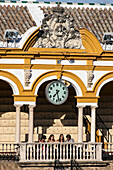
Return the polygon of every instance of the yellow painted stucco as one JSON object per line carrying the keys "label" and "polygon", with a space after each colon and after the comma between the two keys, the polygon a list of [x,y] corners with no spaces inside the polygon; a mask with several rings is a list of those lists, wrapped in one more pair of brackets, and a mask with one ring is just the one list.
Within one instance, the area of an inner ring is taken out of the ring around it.
{"label": "yellow painted stucco", "polygon": [[[70,70],[82,70],[109,71],[113,71],[113,67],[109,66],[95,66],[93,65],[93,61],[113,61],[113,51],[107,52],[109,51],[103,51],[103,50],[99,42],[95,36],[90,32],[86,29],[81,29],[79,30],[81,35],[83,45],[86,49],[71,49],[41,48],[35,48],[31,46],[35,43],[35,41],[40,28],[39,28],[33,32],[26,41],[23,46],[22,49],[14,48],[1,48],[0,51],[0,58],[3,59],[24,59],[24,64],[0,64],[0,69],[41,69],[52,70],[54,71],[49,71],[44,73],[38,77],[36,79],[32,84],[31,89],[29,90],[25,90],[17,77],[7,71],[0,70],[0,75],[8,78],[12,80],[17,86],[19,90],[19,95],[14,95],[14,101],[36,101],[37,94],[36,96],[34,93],[35,91],[37,86],[40,82],[42,80],[47,77],[55,75],[59,78],[62,75],[70,78],[74,80],[79,86],[82,92],[82,96],[80,97],[76,97],[78,102],[81,103],[87,102],[96,103],[98,102],[98,97],[96,97],[96,93],[98,89],[98,88],[103,81],[111,77],[113,77],[113,72],[106,74],[99,79],[95,84],[92,91],[88,91],[85,85],[81,79],[77,76],[69,71]],[[62,66],[58,64],[54,65],[48,65],[50,64],[43,65],[39,64],[37,68],[37,64],[31,64],[31,59],[51,59],[60,60],[70,59],[81,60],[86,60],[87,64],[82,66],[80,65],[74,65],[72,66],[68,65]]]}

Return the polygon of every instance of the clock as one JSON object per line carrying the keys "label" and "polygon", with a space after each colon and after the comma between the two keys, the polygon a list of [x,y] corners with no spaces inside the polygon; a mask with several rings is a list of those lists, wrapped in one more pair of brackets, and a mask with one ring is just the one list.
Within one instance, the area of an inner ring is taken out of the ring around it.
{"label": "clock", "polygon": [[46,97],[48,101],[55,105],[59,105],[62,104],[67,100],[68,96],[68,89],[64,83],[60,81],[53,81],[51,82],[47,85],[45,91],[46,93]]}

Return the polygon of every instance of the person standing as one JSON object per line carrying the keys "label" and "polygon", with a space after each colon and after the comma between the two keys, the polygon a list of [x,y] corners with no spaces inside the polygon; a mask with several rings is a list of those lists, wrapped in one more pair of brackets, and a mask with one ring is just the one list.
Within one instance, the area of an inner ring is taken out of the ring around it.
{"label": "person standing", "polygon": [[69,159],[73,159],[73,146],[74,144],[69,144],[74,142],[74,141],[75,140],[71,139],[71,135],[69,134],[65,137],[67,138],[66,142],[70,143],[68,144],[67,154],[68,152],[67,158]]}
{"label": "person standing", "polygon": [[60,142],[64,142],[64,135],[62,134],[60,134],[58,142],[59,141]]}
{"label": "person standing", "polygon": [[73,141],[75,140],[71,139],[71,135],[69,134],[67,134],[66,137],[66,139],[67,137],[66,142],[75,142]]}
{"label": "person standing", "polygon": [[55,142],[54,135],[52,133],[49,137],[48,142]]}

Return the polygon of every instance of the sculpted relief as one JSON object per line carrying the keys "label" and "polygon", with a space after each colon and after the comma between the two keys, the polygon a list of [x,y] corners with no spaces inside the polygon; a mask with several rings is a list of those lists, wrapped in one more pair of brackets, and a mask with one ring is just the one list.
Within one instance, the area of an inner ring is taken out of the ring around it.
{"label": "sculpted relief", "polygon": [[31,70],[29,69],[25,69],[24,72],[24,82],[26,87],[28,87],[30,83],[31,74]]}
{"label": "sculpted relief", "polygon": [[94,78],[94,75],[92,71],[87,71],[87,87],[90,88],[91,88],[91,87],[93,84],[93,82],[92,82]]}
{"label": "sculpted relief", "polygon": [[64,8],[58,6],[53,8],[53,14],[48,15],[43,19],[42,23],[41,32],[40,30],[40,35],[37,40],[34,46],[34,47],[47,48],[64,48],[79,49],[83,48],[82,43],[81,37],[79,32],[80,31],[76,30],[75,31],[74,20],[71,16],[68,15],[64,9]]}

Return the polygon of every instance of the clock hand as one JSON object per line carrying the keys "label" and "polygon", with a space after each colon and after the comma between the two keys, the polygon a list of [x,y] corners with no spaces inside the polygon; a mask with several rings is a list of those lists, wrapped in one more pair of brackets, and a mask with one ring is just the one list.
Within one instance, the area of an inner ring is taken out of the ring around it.
{"label": "clock hand", "polygon": [[58,94],[59,90],[56,90],[56,93],[52,96],[54,97]]}
{"label": "clock hand", "polygon": [[59,96],[57,92],[57,97],[59,102]]}

